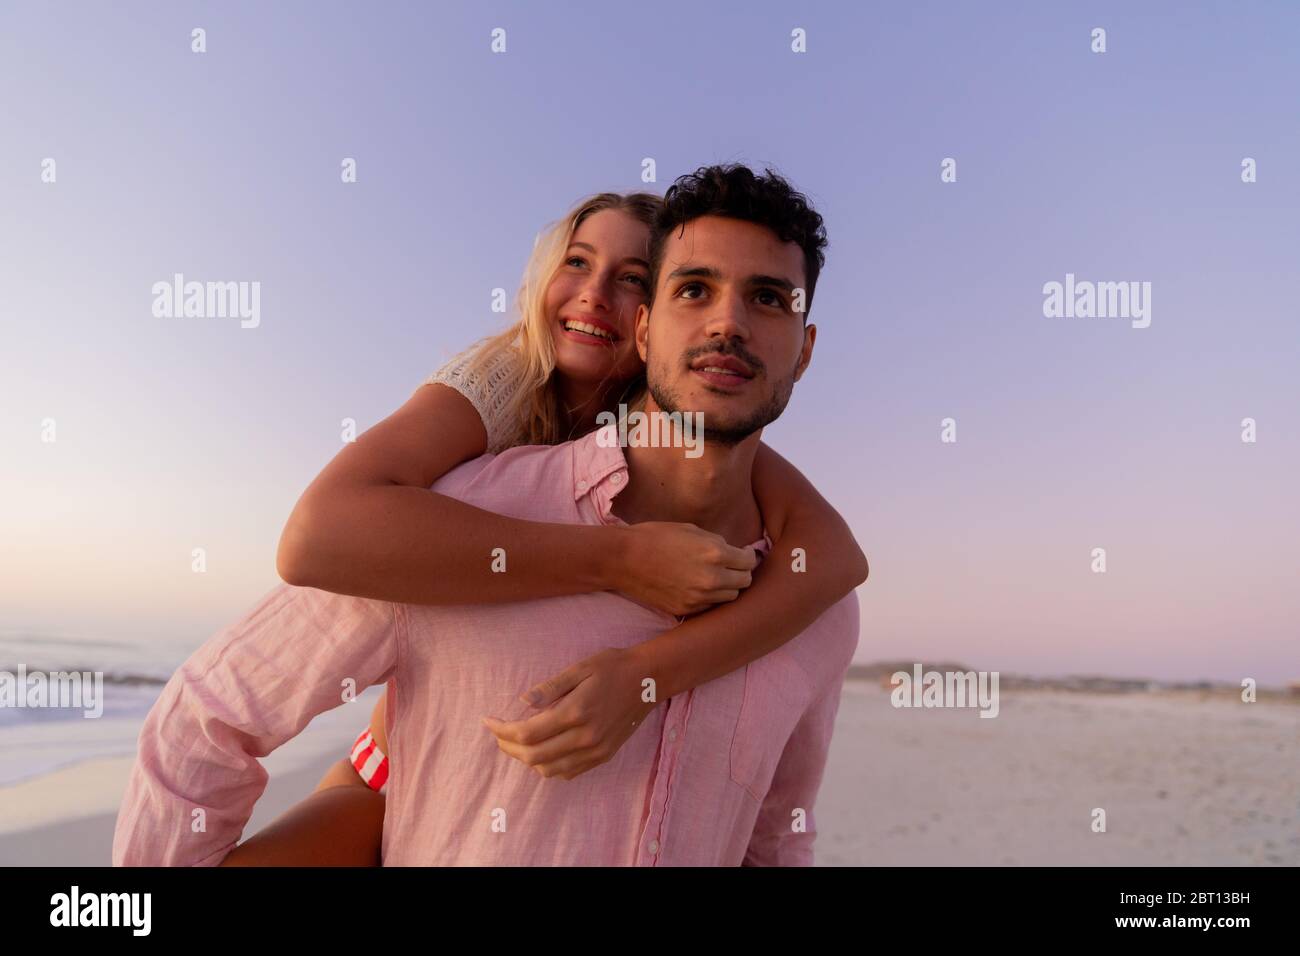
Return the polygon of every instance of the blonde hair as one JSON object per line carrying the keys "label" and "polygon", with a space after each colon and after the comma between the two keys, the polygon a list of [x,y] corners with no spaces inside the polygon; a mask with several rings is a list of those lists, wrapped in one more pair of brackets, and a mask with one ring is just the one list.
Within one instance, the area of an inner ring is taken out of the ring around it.
{"label": "blonde hair", "polygon": [[[562,263],[575,231],[588,216],[603,210],[622,210],[651,228],[662,205],[662,199],[654,194],[639,192],[624,194],[605,192],[583,199],[563,217],[547,226],[535,239],[533,250],[526,265],[517,298],[518,320],[505,330],[482,340],[468,368],[469,375],[484,367],[505,349],[517,352],[520,382],[505,410],[507,420],[520,423],[515,444],[555,444],[574,436],[563,435],[563,417],[554,378],[555,362],[554,342],[545,317],[545,294],[550,282]],[[643,389],[643,376],[636,376],[623,394],[639,394]]]}

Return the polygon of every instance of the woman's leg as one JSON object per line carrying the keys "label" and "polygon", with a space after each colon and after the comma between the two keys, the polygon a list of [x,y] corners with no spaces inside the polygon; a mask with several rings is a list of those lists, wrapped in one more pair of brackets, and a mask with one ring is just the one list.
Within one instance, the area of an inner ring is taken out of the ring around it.
{"label": "woman's leg", "polygon": [[[364,782],[349,760],[344,759],[331,766],[312,794],[282,815],[267,827],[235,848],[222,862],[220,866],[380,866],[385,797]],[[384,723],[384,699],[382,695],[372,714],[371,733],[382,752],[387,744]]]}
{"label": "woman's leg", "polygon": [[264,829],[237,847],[222,862],[220,866],[380,866],[385,797],[363,785],[358,787],[342,785],[313,793]]}

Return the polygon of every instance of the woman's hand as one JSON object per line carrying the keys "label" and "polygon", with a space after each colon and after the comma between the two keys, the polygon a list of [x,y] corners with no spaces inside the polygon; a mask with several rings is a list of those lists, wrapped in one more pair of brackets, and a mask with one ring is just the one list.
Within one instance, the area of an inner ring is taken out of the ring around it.
{"label": "woman's hand", "polygon": [[611,759],[655,707],[658,699],[642,681],[652,677],[649,665],[637,646],[625,649],[606,649],[571,666],[520,697],[542,711],[525,719],[507,722],[485,716],[484,723],[496,737],[499,749],[529,766],[542,776],[570,779]]}
{"label": "woman's hand", "polygon": [[698,613],[720,603],[735,600],[752,581],[751,573],[759,561],[754,549],[734,547],[720,536],[688,523],[662,522],[644,522],[628,526],[625,551],[617,590],[636,601],[677,617]]}

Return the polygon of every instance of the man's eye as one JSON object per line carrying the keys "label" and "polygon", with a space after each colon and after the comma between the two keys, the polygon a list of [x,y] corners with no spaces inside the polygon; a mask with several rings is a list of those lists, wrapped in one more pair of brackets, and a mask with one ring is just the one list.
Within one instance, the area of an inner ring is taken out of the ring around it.
{"label": "man's eye", "polygon": [[780,296],[770,290],[763,290],[758,293],[761,304],[780,308],[784,308],[784,303]]}
{"label": "man's eye", "polygon": [[698,283],[686,283],[678,292],[678,296],[684,298],[698,298],[698,295],[690,293],[702,293],[703,287]]}
{"label": "man's eye", "polygon": [[642,276],[638,274],[632,273],[625,276],[624,278],[632,280],[636,284],[640,285],[642,289],[648,289],[648,281]]}

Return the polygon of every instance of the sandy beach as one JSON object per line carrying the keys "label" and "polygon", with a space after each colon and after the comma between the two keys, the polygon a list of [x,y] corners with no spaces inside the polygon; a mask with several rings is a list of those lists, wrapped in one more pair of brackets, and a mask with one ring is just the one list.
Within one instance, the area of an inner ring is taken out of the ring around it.
{"label": "sandy beach", "polygon": [[[973,710],[891,708],[887,691],[865,682],[847,681],[818,808],[819,865],[1176,865],[1299,865],[1300,854],[1300,705],[1277,701],[1249,703],[1196,694],[1087,694],[1058,691],[1003,691],[999,717],[984,720]],[[1107,831],[1092,832],[1092,809],[1105,809]]]}
{"label": "sandy beach", "polygon": [[[1033,690],[1003,691],[999,716],[985,720],[975,710],[895,709],[876,682],[846,681],[827,772],[816,809],[818,865],[1300,865],[1300,705],[1276,700],[1251,704],[1197,694],[1093,694]],[[132,760],[126,756],[88,761],[0,789],[0,865],[109,865],[115,813]],[[254,832],[310,791],[326,768],[345,750],[370,708],[347,706],[321,716],[304,733],[264,762],[272,777],[247,831]],[[1093,808],[1106,810],[1106,833],[1092,832]]]}

